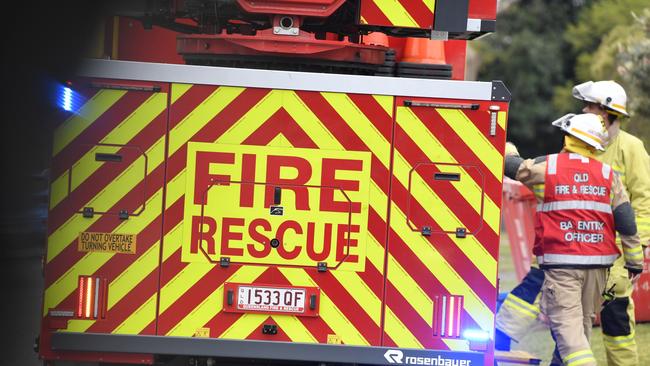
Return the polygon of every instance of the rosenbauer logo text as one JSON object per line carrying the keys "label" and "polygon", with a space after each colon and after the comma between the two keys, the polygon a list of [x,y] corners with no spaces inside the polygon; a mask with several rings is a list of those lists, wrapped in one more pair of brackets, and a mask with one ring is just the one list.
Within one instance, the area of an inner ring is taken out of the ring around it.
{"label": "rosenbauer logo text", "polygon": [[405,356],[403,352],[399,350],[390,349],[385,352],[384,356],[387,361],[392,364],[413,365],[449,366],[472,366],[472,360],[462,359],[455,359],[444,357],[441,354],[434,357]]}
{"label": "rosenbauer logo text", "polygon": [[314,266],[317,262],[327,262],[329,267],[343,262],[341,269],[364,270],[370,175],[370,152],[339,151],[238,145],[222,145],[202,143],[188,143],[182,260],[190,262],[195,261],[218,260],[222,257],[229,257],[231,262]]}

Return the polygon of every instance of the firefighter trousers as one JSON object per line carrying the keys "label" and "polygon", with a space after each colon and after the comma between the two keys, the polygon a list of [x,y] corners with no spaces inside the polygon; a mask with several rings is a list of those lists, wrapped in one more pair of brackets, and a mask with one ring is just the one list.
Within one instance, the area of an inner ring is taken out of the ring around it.
{"label": "firefighter trousers", "polygon": [[611,268],[607,281],[606,290],[610,290],[601,311],[601,319],[604,344],[609,366],[638,366],[638,359],[637,346],[635,340],[635,328],[634,305],[631,297],[633,286],[629,279],[627,270],[624,267],[624,260],[621,256],[614,264]]}
{"label": "firefighter trousers", "polygon": [[507,295],[497,312],[495,322],[497,333],[495,344],[496,349],[501,350],[510,350],[510,339],[520,342],[523,337],[538,328],[542,329],[547,327],[540,320],[539,297],[544,277],[543,271],[537,268],[533,267],[531,269],[518,285]]}
{"label": "firefighter trousers", "polygon": [[[607,268],[577,269],[552,268],[554,269],[544,269],[545,278],[542,287],[542,294],[540,300],[540,308],[548,319],[552,335],[556,342],[557,349],[562,363],[567,366],[593,366],[597,365],[589,343],[593,323],[597,309],[601,302],[601,295],[605,286],[607,272]],[[552,364],[559,364],[555,358]]]}

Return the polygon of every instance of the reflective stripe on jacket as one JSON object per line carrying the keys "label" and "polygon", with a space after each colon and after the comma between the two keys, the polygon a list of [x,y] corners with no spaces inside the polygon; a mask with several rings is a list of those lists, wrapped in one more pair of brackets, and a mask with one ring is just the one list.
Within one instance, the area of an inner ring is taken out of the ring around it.
{"label": "reflective stripe on jacket", "polygon": [[614,219],[611,204],[612,171],[608,165],[575,153],[561,153],[548,156],[546,169],[544,197],[538,208],[536,215],[536,240],[534,251],[541,266],[546,267],[560,266],[599,267],[610,266],[621,254],[615,243]]}

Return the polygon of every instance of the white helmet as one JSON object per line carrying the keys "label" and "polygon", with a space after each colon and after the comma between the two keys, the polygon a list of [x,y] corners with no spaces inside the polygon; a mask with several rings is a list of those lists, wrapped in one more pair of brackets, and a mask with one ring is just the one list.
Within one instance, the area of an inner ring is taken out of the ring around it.
{"label": "white helmet", "polygon": [[607,132],[602,117],[594,114],[587,113],[578,115],[572,114],[568,114],[552,122],[552,125],[558,127],[567,133],[592,147],[601,151],[605,151],[603,145],[607,137]]}
{"label": "white helmet", "polygon": [[590,81],[574,86],[572,93],[575,98],[588,102],[597,103],[615,114],[620,115],[629,116],[626,107],[627,98],[626,93],[623,87],[615,81],[608,80],[606,81],[598,81],[596,82]]}

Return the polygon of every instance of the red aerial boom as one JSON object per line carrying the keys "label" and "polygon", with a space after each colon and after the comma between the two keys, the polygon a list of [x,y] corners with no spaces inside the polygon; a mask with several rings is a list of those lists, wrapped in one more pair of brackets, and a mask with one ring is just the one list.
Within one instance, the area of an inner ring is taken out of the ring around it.
{"label": "red aerial boom", "polygon": [[[346,73],[374,75],[464,79],[465,57],[465,42],[495,30],[496,2],[472,0],[402,0],[396,1],[374,0],[177,0],[152,2],[130,2],[124,7],[117,7],[112,14],[123,15],[122,21],[109,22],[108,34],[112,37],[107,44],[105,55],[115,59],[253,68]],[[411,43],[429,43],[435,50],[441,56],[432,64],[431,59],[414,62],[436,66],[412,65],[413,57],[427,59],[426,55],[404,54],[404,48],[422,50],[421,46],[415,46]],[[142,32],[157,32],[156,37],[144,36]],[[404,56],[409,58],[407,65],[398,65]],[[132,20],[139,20],[145,27],[140,27]],[[446,41],[450,42],[430,42],[429,40]],[[175,37],[176,48],[171,41]]]}

